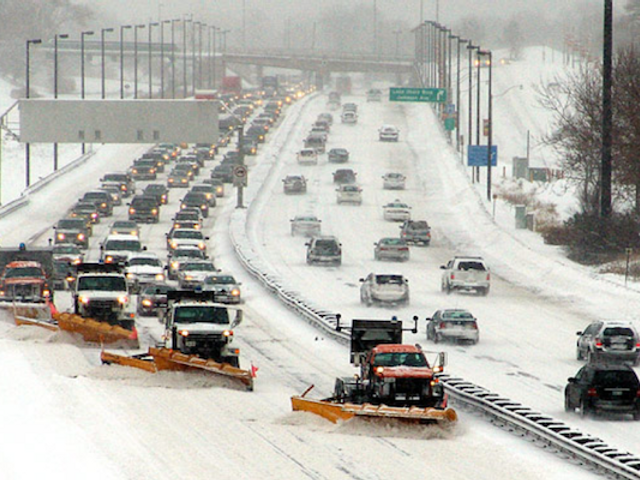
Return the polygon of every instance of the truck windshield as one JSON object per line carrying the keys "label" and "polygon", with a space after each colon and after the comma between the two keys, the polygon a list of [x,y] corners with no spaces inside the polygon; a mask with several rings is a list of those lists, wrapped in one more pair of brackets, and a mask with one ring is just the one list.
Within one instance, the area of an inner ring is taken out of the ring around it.
{"label": "truck windshield", "polygon": [[102,276],[83,276],[78,279],[78,284],[77,289],[87,291],[126,291],[126,281],[124,277],[108,276],[100,277]]}
{"label": "truck windshield", "polygon": [[43,273],[41,269],[37,267],[24,267],[20,268],[12,268],[7,270],[5,274],[5,278],[39,278],[44,277]]}
{"label": "truck windshield", "polygon": [[392,353],[380,353],[375,356],[374,361],[374,366],[401,366],[424,367],[428,367],[428,364],[423,354],[415,352],[394,352]]}
{"label": "truck windshield", "polygon": [[205,306],[182,306],[176,308],[174,314],[174,323],[207,323],[220,324],[224,325],[229,323],[229,318],[227,309],[223,307]]}

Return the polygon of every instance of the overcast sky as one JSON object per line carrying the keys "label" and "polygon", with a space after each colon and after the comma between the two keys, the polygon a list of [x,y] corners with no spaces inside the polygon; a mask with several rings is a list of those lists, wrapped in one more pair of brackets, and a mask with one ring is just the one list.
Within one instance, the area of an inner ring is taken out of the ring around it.
{"label": "overcast sky", "polygon": [[[438,5],[441,23],[450,23],[461,16],[495,14],[504,17],[508,17],[513,14],[532,11],[545,12],[552,16],[556,13],[561,16],[560,9],[568,5],[582,3],[589,0],[560,1],[556,0],[369,0],[176,0],[138,0],[134,2],[127,0],[77,0],[111,13],[122,23],[139,22],[146,22],[151,19],[157,20],[160,14],[164,19],[177,18],[191,13],[204,16],[204,21],[216,25],[215,19],[219,15],[230,22],[227,18],[235,19],[237,24],[241,23],[243,4],[248,14],[258,9],[274,19],[289,17],[295,18],[299,16],[317,16],[320,12],[329,11],[337,5],[376,5],[382,15],[396,17],[412,23],[419,20],[421,5],[426,19],[435,19]],[[617,10],[621,10],[626,2],[622,0],[615,2]],[[221,25],[226,29],[233,25]]]}

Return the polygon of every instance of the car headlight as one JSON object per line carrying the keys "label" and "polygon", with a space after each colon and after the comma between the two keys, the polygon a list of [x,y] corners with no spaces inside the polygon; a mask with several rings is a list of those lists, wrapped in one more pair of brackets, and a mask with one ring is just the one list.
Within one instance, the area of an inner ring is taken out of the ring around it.
{"label": "car headlight", "polygon": [[164,274],[160,273],[159,273],[155,275],[155,280],[160,281],[164,281],[165,277]]}
{"label": "car headlight", "polygon": [[83,303],[81,304],[86,305],[88,304],[90,300],[89,297],[83,296],[79,296],[78,299],[79,303]]}
{"label": "car headlight", "polygon": [[228,337],[230,337],[234,335],[233,331],[231,330],[224,330],[223,332],[223,336]]}
{"label": "car headlight", "polygon": [[170,247],[173,249],[177,248],[178,244],[177,241],[172,240],[170,243]]}
{"label": "car headlight", "polygon": [[122,295],[118,297],[118,303],[122,305],[128,303],[128,298],[126,295]]}
{"label": "car headlight", "polygon": [[154,209],[151,210],[152,215],[154,215],[154,216],[158,214],[158,210],[154,208]]}
{"label": "car headlight", "polygon": [[133,213],[134,215],[136,211],[135,208],[131,207],[129,210],[129,214],[133,215]]}
{"label": "car headlight", "polygon": [[152,305],[152,304],[151,300],[147,299],[145,299],[141,302],[144,307],[151,307]]}
{"label": "car headlight", "polygon": [[199,242],[198,244],[198,248],[201,250],[205,250],[206,248],[206,246],[204,242]]}
{"label": "car headlight", "polygon": [[171,263],[171,268],[175,270],[177,270],[179,268],[180,262],[176,261],[175,261]]}
{"label": "car headlight", "polygon": [[234,289],[231,291],[231,295],[235,297],[241,296],[240,295],[240,290],[238,289]]}
{"label": "car headlight", "polygon": [[66,237],[67,236],[63,233],[58,233],[57,236],[58,240],[64,240]]}
{"label": "car headlight", "polygon": [[188,337],[189,335],[189,331],[187,330],[180,330],[179,329],[178,334],[184,337]]}
{"label": "car headlight", "polygon": [[134,274],[130,272],[129,271],[126,275],[126,278],[130,280],[135,278],[135,274]]}
{"label": "car headlight", "polygon": [[111,255],[107,255],[105,258],[105,263],[113,263],[113,257]]}

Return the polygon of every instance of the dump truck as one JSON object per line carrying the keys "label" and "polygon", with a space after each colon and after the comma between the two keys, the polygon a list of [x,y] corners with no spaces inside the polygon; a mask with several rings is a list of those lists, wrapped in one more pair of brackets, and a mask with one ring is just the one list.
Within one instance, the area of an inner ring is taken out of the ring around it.
{"label": "dump truck", "polygon": [[[446,356],[443,352],[436,353],[434,363],[430,364],[426,354],[419,345],[406,345],[402,343],[403,327],[399,319],[383,320],[353,319],[351,327],[341,326],[339,314],[335,325],[338,331],[351,330],[350,351],[351,364],[360,368],[360,373],[351,377],[341,377],[336,379],[333,396],[322,400],[307,399],[305,394],[292,397],[293,411],[308,411],[324,417],[334,422],[359,417],[395,419],[426,424],[451,424],[457,421],[457,413],[447,405],[448,398],[438,378],[446,363]],[[417,333],[417,317],[414,317],[413,333]]]}
{"label": "dump truck", "polygon": [[52,252],[52,247],[36,248],[28,248],[23,244],[16,248],[0,248],[0,300],[25,303],[44,303],[53,301],[52,277],[54,272]]}

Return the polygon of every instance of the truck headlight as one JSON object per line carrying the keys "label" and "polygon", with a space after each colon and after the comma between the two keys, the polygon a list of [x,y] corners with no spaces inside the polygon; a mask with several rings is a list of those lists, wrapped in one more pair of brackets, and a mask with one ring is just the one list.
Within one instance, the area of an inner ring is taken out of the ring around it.
{"label": "truck headlight", "polygon": [[61,241],[65,239],[66,237],[67,236],[63,233],[58,233],[57,236],[58,240],[62,240]]}
{"label": "truck headlight", "polygon": [[147,299],[145,299],[141,302],[144,307],[151,307],[152,305],[152,304],[151,300]]}
{"label": "truck headlight", "polygon": [[160,281],[164,281],[164,274],[160,273],[159,273],[155,275],[155,280]]}
{"label": "truck headlight", "polygon": [[238,289],[234,289],[231,291],[231,295],[235,297],[241,296],[240,295],[240,290]]}
{"label": "truck headlight", "polygon": [[122,305],[128,303],[128,298],[126,295],[122,295],[118,297],[118,303]]}
{"label": "truck headlight", "polygon": [[201,242],[198,244],[198,248],[201,250],[205,250],[206,248],[206,246],[204,242]]}
{"label": "truck headlight", "polygon": [[223,332],[223,336],[228,337],[232,337],[233,335],[233,331],[231,330],[224,330]]}
{"label": "truck headlight", "polygon": [[189,331],[187,330],[180,330],[179,329],[178,334],[184,337],[188,337],[189,335]]}
{"label": "truck headlight", "polygon": [[79,296],[78,299],[79,303],[83,303],[81,304],[86,305],[88,304],[90,300],[89,297],[83,296]]}

